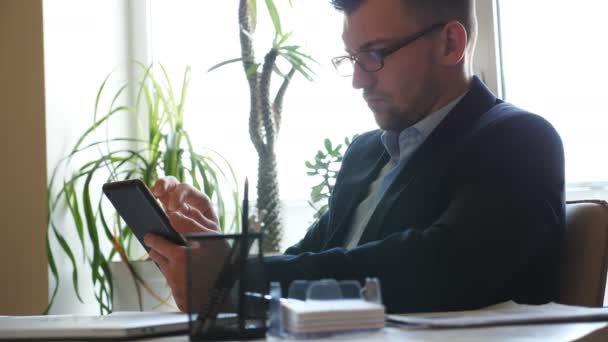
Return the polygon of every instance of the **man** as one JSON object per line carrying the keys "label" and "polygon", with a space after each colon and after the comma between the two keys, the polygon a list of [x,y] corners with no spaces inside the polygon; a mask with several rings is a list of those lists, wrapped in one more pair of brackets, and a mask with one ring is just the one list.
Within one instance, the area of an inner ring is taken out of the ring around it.
{"label": "man", "polygon": [[[472,309],[507,300],[529,303],[541,303],[551,300],[564,222],[564,191],[563,148],[558,134],[544,119],[497,100],[478,78],[472,76],[471,63],[476,27],[473,0],[333,0],[334,6],[345,13],[343,38],[348,56],[333,59],[337,68],[353,67],[353,87],[361,89],[380,129],[360,135],[347,150],[329,205],[329,210],[298,244],[288,249],[284,255],[266,258],[265,277],[286,286],[294,279],[360,279],[377,276],[381,281],[384,302],[389,312],[436,311]],[[197,231],[211,232],[217,230],[217,219],[206,198],[191,187],[166,177],[154,185],[153,191],[168,209],[173,226],[182,233]],[[168,279],[180,308],[185,308],[184,250],[157,237],[149,236],[146,241],[152,249],[151,255],[159,264]],[[208,252],[209,265],[219,262],[215,252]]]}

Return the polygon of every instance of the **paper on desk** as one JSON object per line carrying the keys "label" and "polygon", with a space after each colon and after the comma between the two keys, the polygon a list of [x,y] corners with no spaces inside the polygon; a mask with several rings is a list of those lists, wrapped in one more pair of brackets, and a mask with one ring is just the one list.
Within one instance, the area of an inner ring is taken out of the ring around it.
{"label": "paper on desk", "polygon": [[542,305],[531,305],[519,304],[509,301],[481,309],[468,311],[432,313],[396,315],[387,315],[387,322],[420,327],[439,328],[456,328],[490,326],[507,325],[548,323],[575,322],[608,321],[608,308],[592,308],[571,306],[554,303],[550,303]]}
{"label": "paper on desk", "polygon": [[281,304],[283,315],[283,322],[287,331],[293,333],[305,333],[328,332],[381,329],[385,324],[385,310],[383,305],[365,301],[361,299],[314,300],[301,301],[294,299],[281,299]]}

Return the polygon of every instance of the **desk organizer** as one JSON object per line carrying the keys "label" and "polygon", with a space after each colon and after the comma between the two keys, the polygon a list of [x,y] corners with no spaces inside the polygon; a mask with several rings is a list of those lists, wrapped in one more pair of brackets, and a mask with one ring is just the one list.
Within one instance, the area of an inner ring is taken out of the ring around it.
{"label": "desk organizer", "polygon": [[[268,286],[263,274],[262,233],[250,233],[245,236],[238,234],[195,234],[187,235],[187,286],[190,341],[235,340],[262,338],[266,335],[266,324],[268,308]],[[218,260],[218,254],[223,262],[208,262],[211,258]],[[215,275],[210,280],[209,275]]]}

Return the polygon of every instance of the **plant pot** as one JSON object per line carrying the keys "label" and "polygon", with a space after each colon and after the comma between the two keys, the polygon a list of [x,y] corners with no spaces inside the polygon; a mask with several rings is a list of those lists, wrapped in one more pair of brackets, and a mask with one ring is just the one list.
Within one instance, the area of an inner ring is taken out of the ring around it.
{"label": "plant pot", "polygon": [[150,260],[144,261],[132,261],[131,263],[135,271],[144,282],[145,286],[138,282],[137,284],[141,297],[141,307],[139,301],[138,291],[135,284],[136,282],[125,263],[119,261],[110,263],[110,268],[112,275],[112,281],[114,290],[113,297],[113,311],[178,311],[170,289],[162,273],[154,262]]}

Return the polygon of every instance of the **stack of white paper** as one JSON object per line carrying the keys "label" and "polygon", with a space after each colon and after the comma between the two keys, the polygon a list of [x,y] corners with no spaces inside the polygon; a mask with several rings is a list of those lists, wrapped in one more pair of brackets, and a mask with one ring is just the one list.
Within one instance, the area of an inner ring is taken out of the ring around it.
{"label": "stack of white paper", "polygon": [[285,329],[290,333],[313,333],[338,332],[360,330],[370,330],[383,328],[385,324],[385,310],[383,305],[358,299],[322,300],[313,300],[303,301],[292,299],[281,299],[283,317],[282,318]]}
{"label": "stack of white paper", "polygon": [[476,327],[506,325],[550,323],[608,321],[608,308],[591,308],[565,305],[554,303],[550,303],[542,305],[530,305],[520,304],[510,301],[477,310],[454,312],[428,313],[397,315],[387,315],[387,321],[391,323],[421,327],[438,328],[453,328]]}

